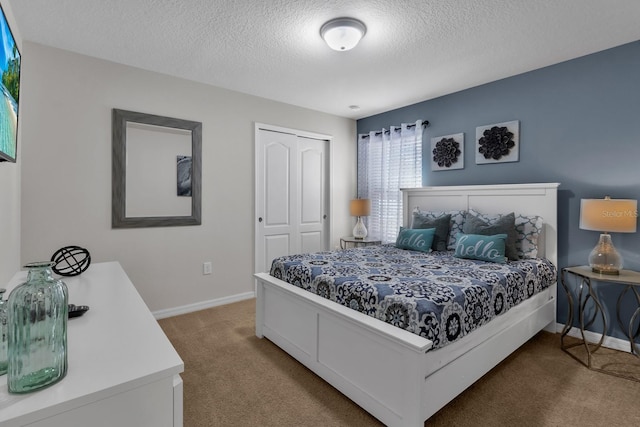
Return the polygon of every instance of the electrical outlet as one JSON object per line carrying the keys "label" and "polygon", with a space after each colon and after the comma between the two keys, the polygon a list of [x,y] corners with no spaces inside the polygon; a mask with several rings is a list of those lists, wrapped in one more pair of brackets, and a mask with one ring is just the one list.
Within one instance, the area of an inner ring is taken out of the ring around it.
{"label": "electrical outlet", "polygon": [[212,274],[212,263],[210,262],[204,262],[203,265],[203,275],[208,275]]}

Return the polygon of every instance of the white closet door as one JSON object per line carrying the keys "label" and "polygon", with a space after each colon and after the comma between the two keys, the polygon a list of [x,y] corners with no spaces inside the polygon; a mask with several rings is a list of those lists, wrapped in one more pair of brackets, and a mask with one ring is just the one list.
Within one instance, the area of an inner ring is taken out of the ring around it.
{"label": "white closet door", "polygon": [[299,170],[298,174],[300,187],[299,202],[300,209],[298,219],[299,252],[304,253],[322,251],[327,249],[326,234],[328,217],[326,203],[328,189],[326,185],[328,180],[326,156],[328,141],[298,137]]}
{"label": "white closet door", "polygon": [[328,248],[328,184],[329,180],[328,167],[328,141],[298,136],[297,134],[259,128],[256,132],[256,216],[255,272],[268,271],[274,258],[284,255],[325,250]]}
{"label": "white closet door", "polygon": [[260,129],[257,147],[257,178],[256,199],[258,215],[258,224],[256,230],[256,267],[262,267],[255,272],[261,272],[268,268],[274,258],[296,252],[298,248],[298,222],[297,217],[298,193],[297,172],[298,168],[297,143],[297,135],[288,134]]}

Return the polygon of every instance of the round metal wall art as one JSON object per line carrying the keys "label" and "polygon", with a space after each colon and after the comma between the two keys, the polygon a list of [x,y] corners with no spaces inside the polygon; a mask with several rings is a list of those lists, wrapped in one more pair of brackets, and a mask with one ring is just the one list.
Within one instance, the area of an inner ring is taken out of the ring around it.
{"label": "round metal wall art", "polygon": [[52,255],[51,260],[55,265],[51,268],[56,274],[69,277],[78,275],[87,270],[91,262],[91,257],[89,252],[87,249],[77,246],[67,246],[58,250]]}
{"label": "round metal wall art", "polygon": [[489,129],[484,130],[483,135],[479,140],[479,153],[483,155],[485,159],[491,159],[498,160],[504,156],[508,155],[511,149],[515,146],[514,133],[509,131],[507,127],[494,126]]}
{"label": "round metal wall art", "polygon": [[432,171],[446,171],[460,169],[464,169],[464,133],[455,133],[457,134],[442,135],[431,138],[431,152],[430,165]]}
{"label": "round metal wall art", "polygon": [[439,167],[451,167],[455,163],[456,163],[461,153],[460,144],[452,138],[443,138],[436,143],[435,147],[432,152],[433,156],[433,161],[437,163]]}

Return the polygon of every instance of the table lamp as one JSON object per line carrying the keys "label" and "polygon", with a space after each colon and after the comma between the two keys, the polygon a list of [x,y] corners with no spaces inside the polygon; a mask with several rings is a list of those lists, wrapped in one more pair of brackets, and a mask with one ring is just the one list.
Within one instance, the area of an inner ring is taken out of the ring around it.
{"label": "table lamp", "polygon": [[636,232],[637,218],[637,201],[628,199],[612,199],[608,195],[603,199],[582,199],[581,204],[579,229],[601,231],[600,239],[589,255],[589,264],[593,272],[611,275],[617,275],[623,266],[623,258],[613,245],[609,232],[618,232],[629,233]]}
{"label": "table lamp", "polygon": [[356,224],[353,230],[353,236],[357,239],[364,239],[367,235],[367,230],[362,220],[362,216],[368,216],[370,212],[370,199],[355,199],[350,201],[350,212],[351,216],[356,216],[357,220]]}

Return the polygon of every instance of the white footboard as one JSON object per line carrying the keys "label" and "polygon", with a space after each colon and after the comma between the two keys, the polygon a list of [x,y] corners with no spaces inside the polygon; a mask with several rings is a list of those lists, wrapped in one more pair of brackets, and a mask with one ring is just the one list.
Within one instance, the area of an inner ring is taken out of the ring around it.
{"label": "white footboard", "polygon": [[423,426],[424,421],[436,412],[525,342],[550,323],[555,324],[555,284],[532,300],[522,303],[521,312],[506,312],[504,326],[483,331],[472,340],[465,337],[458,342],[436,351],[428,352],[432,345],[431,341],[335,303],[286,283],[265,273],[255,274],[257,280],[256,333],[258,337],[266,337],[378,419],[389,426]]}

